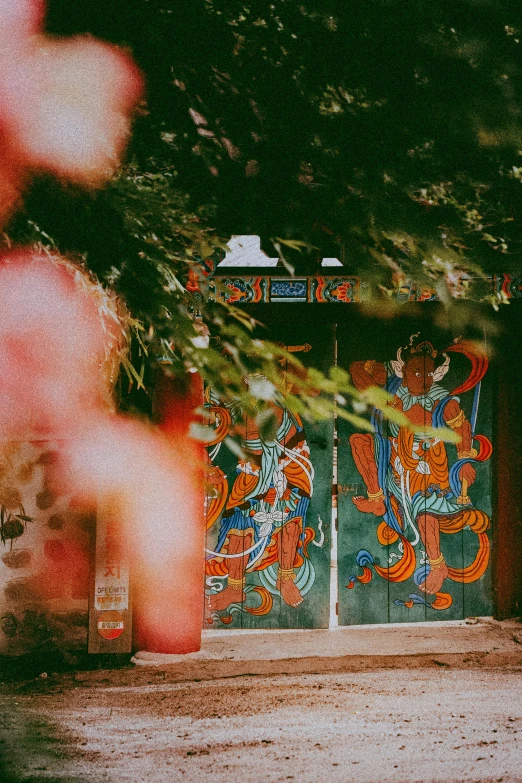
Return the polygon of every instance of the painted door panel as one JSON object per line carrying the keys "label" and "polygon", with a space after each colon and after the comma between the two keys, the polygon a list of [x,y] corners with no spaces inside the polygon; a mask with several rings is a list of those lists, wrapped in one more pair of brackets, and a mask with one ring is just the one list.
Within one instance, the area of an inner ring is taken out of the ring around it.
{"label": "painted door panel", "polygon": [[[366,368],[381,378],[384,364],[387,387],[394,405],[422,427],[457,417],[454,428],[462,421],[473,422],[476,458],[457,462],[457,445],[440,443],[436,434],[406,437],[407,430],[383,420],[379,435],[359,433],[340,420],[338,460],[339,478],[339,621],[340,625],[453,619],[492,613],[490,553],[491,531],[491,462],[487,458],[491,450],[491,388],[487,371],[480,383],[475,382],[487,367],[479,347],[466,347],[464,339],[454,344],[454,336],[427,323],[401,317],[385,325],[374,319],[359,320],[350,331],[338,332],[338,364],[363,378]],[[416,353],[419,377],[433,373],[431,391],[411,397],[408,384],[413,388],[416,382],[400,362]],[[366,502],[369,490],[374,496],[382,489],[383,497]],[[376,473],[379,485],[370,487],[372,470]],[[469,489],[460,483],[464,474],[469,477]],[[419,350],[421,341],[432,342]],[[354,503],[354,495],[365,499]],[[456,389],[455,401],[448,399]],[[442,411],[453,410],[452,417]]]}
{"label": "painted door panel", "polygon": [[[455,443],[438,446],[438,456],[446,466],[437,479],[418,484],[418,470],[405,471],[402,488],[397,470],[389,459],[381,466],[381,483],[395,480],[395,491],[384,483],[389,502],[393,493],[396,525],[390,524],[389,516],[357,509],[352,496],[367,496],[367,486],[354,459],[354,435],[358,434],[344,421],[338,420],[338,498],[339,625],[460,619],[472,615],[492,614],[491,567],[491,460],[486,458],[491,449],[492,390],[487,372],[480,383],[480,396],[470,376],[472,368],[477,377],[484,368],[480,369],[481,360],[464,350],[447,350],[449,365],[437,384],[445,390],[423,410],[419,424],[430,425],[436,405],[449,404],[447,398],[452,391],[464,386],[464,390],[457,394],[456,411],[462,411],[466,421],[475,420],[473,444],[479,459],[469,462],[477,471],[468,491],[471,504],[455,502],[458,495],[451,492],[449,476],[458,454]],[[240,589],[236,601],[208,611],[208,594],[228,587],[230,537],[224,536],[226,508],[208,528],[207,550],[219,553],[218,556],[208,554],[205,628],[311,628],[328,626],[333,423],[305,425],[303,437],[309,449],[314,472],[313,495],[303,514],[302,530],[308,528],[305,554],[301,536],[293,571],[304,600],[297,607],[282,599],[276,583],[280,566],[282,525],[273,524],[266,549],[271,547],[271,564],[260,569],[250,562],[245,573],[245,600]],[[409,345],[412,334],[414,348],[421,341],[430,341],[438,355],[434,358],[433,372],[446,361],[443,353],[453,345],[454,335],[435,327],[430,319],[405,316],[386,323],[359,315],[337,328],[338,365],[348,370],[356,362],[374,361],[385,366],[385,380],[395,396],[406,381],[396,375],[397,348]],[[292,319],[272,318],[270,338],[286,345],[312,344],[312,351],[299,355],[303,362],[326,370],[334,362],[334,328],[315,323],[295,325]],[[238,554],[257,544],[262,520],[259,515],[276,509],[268,508],[265,498],[256,497],[264,493],[245,488],[243,497],[236,498],[236,507],[256,518],[250,524],[252,537],[242,544]],[[444,567],[451,569],[433,594],[421,590],[431,570],[438,570],[432,543],[428,553],[427,514],[439,538]],[[226,504],[229,501],[237,475],[238,458],[222,446],[212,461],[228,478]],[[397,456],[398,429],[384,419],[380,442],[383,449],[387,443],[395,459]],[[433,464],[436,449],[416,461],[428,472],[438,469]],[[421,456],[422,437],[408,447],[416,458]],[[291,431],[279,438],[281,450],[287,449]],[[439,513],[433,514],[433,495],[440,496]],[[412,500],[418,490],[425,493],[413,509]],[[457,485],[463,463],[455,469]],[[431,449],[436,437],[424,438]],[[254,424],[247,438],[255,438]]]}
{"label": "painted door panel", "polygon": [[[205,628],[323,628],[328,626],[330,595],[330,543],[333,431],[332,420],[310,426],[289,414],[281,404],[275,406],[280,429],[274,441],[263,441],[252,419],[244,420],[240,412],[213,397],[209,391],[208,405],[214,407],[217,429],[225,430],[223,423],[227,418],[244,426],[245,458],[234,455],[222,441],[209,448],[209,459],[213,484],[209,492],[206,571]],[[314,366],[326,371],[334,359],[334,327],[311,324],[297,324],[272,317],[269,338],[288,346],[311,346],[309,350],[295,352],[305,366]]]}

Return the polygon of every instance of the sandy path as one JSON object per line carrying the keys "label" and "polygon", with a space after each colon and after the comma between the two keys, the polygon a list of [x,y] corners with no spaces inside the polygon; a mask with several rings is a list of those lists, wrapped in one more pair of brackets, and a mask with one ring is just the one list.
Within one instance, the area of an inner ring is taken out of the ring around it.
{"label": "sandy path", "polygon": [[210,682],[170,683],[159,675],[140,685],[86,684],[47,692],[40,688],[20,687],[0,698],[0,735],[4,744],[4,754],[16,781],[36,781],[160,783],[177,781],[227,783],[298,781],[302,783],[408,781],[522,781],[522,672],[518,670],[450,670],[443,668],[407,672],[403,670],[273,677],[240,677]]}

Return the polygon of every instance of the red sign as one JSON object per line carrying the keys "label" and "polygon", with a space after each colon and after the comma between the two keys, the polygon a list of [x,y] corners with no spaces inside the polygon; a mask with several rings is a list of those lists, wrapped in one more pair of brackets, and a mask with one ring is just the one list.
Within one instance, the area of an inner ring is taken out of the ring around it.
{"label": "red sign", "polygon": [[120,636],[124,630],[124,622],[123,615],[116,611],[108,611],[99,615],[97,625],[99,635],[108,640],[113,640]]}

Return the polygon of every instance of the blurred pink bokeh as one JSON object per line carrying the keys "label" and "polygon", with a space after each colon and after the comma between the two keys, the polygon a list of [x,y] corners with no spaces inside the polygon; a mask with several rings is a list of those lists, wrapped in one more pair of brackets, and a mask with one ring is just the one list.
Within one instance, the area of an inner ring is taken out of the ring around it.
{"label": "blurred pink bokeh", "polygon": [[132,115],[143,91],[143,80],[137,67],[129,56],[116,47],[85,36],[60,39],[40,34],[45,5],[38,0],[0,0],[0,201],[0,222],[5,222],[18,204],[20,193],[30,172],[49,172],[87,187],[98,187],[115,174],[129,137]]}

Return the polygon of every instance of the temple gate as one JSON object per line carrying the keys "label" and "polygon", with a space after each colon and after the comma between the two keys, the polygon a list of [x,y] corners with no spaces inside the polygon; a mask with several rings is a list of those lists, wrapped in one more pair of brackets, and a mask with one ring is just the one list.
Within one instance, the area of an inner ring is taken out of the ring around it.
{"label": "temple gate", "polygon": [[[311,427],[279,411],[280,430],[274,442],[264,443],[252,422],[244,421],[244,441],[251,459],[239,459],[218,443],[209,448],[211,487],[208,499],[205,628],[304,628],[373,623],[418,622],[493,614],[491,566],[492,556],[492,382],[487,357],[487,337],[478,331],[460,335],[434,325],[432,303],[384,322],[355,307],[322,307],[325,301],[352,302],[359,297],[356,280],[344,280],[344,299],[314,299],[318,287],[338,293],[342,283],[324,278],[286,289],[285,306],[279,305],[283,279],[234,278],[213,283],[223,291],[243,288],[249,297],[262,296],[249,311],[269,327],[267,337],[297,352],[305,365],[325,369],[334,362],[350,372],[355,386],[378,385],[389,391],[391,403],[416,425],[416,433],[371,414],[374,432],[357,432],[342,418]],[[213,409],[217,428],[241,412],[224,411],[208,392],[207,403]],[[461,436],[461,444],[445,443],[431,426]],[[302,468],[313,476],[311,481],[303,477]]]}

